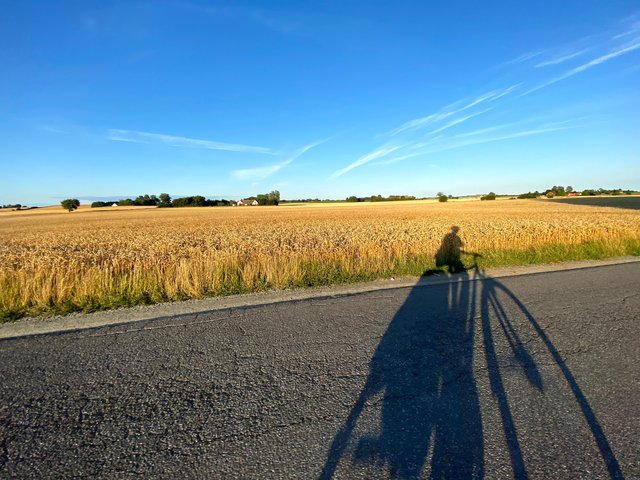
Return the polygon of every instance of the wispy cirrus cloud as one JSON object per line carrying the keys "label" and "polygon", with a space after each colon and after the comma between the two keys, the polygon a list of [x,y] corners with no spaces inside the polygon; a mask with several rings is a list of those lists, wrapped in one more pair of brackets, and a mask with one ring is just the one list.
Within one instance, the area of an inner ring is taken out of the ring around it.
{"label": "wispy cirrus cloud", "polygon": [[520,86],[520,84],[516,84],[506,88],[494,90],[481,95],[460,107],[461,101],[450,104],[436,112],[425,116],[410,120],[389,132],[392,137],[406,131],[413,130],[439,122],[457,114],[472,108],[484,102],[492,102],[507,95]]}
{"label": "wispy cirrus cloud", "polygon": [[438,150],[439,151],[448,150],[465,146],[486,143],[508,140],[516,138],[524,137],[546,133],[576,128],[576,126],[567,124],[561,125],[549,124],[533,128],[491,137],[486,137],[474,139],[452,144]]}
{"label": "wispy cirrus cloud", "polygon": [[[631,15],[621,20],[617,29],[618,33],[612,34],[611,31],[591,34],[556,48],[548,48],[527,52],[513,59],[499,65],[500,67],[519,63],[527,63],[531,65],[535,68],[540,68],[558,65],[582,56],[591,51],[613,46],[612,42],[631,38],[637,40],[640,33],[640,12]],[[620,32],[620,25],[624,29]]]}
{"label": "wispy cirrus cloud", "polygon": [[590,48],[584,48],[570,53],[566,53],[560,56],[555,57],[538,63],[533,66],[536,68],[540,68],[560,64],[570,60],[578,57],[588,52]]}
{"label": "wispy cirrus cloud", "polygon": [[277,153],[273,149],[266,147],[230,143],[171,135],[130,130],[118,129],[108,129],[107,139],[114,141],[149,144],[156,143],[165,144],[173,147],[196,148],[236,152],[273,155]]}
{"label": "wispy cirrus cloud", "polygon": [[538,57],[544,53],[545,53],[545,50],[536,50],[519,55],[519,56],[505,62],[501,63],[498,67],[502,67],[526,62],[534,58]]}
{"label": "wispy cirrus cloud", "polygon": [[66,130],[63,129],[56,126],[53,126],[48,124],[44,124],[37,127],[41,130],[50,133],[58,134],[62,134],[67,133]]}
{"label": "wispy cirrus cloud", "polygon": [[[338,177],[366,164],[380,165],[395,163],[429,154],[462,147],[539,135],[580,127],[576,119],[547,123],[538,123],[549,114],[542,114],[508,123],[487,126],[477,125],[474,130],[453,129],[474,118],[502,107],[505,102],[496,102],[520,87],[522,82],[507,87],[490,91],[470,100],[453,102],[428,115],[412,119],[387,132],[387,136],[402,138],[402,144],[389,142],[367,153],[345,167],[333,173],[330,178]],[[573,76],[618,57],[640,49],[640,24],[635,16],[625,20],[626,31],[612,38],[610,32],[585,36],[568,45],[557,48],[547,48],[528,52],[500,65],[525,64],[530,68],[539,69],[563,64],[585,56],[590,52],[601,52],[601,54],[563,73],[550,78],[537,85],[529,85],[527,90],[517,96],[509,97],[516,102],[519,98]],[[498,113],[494,117],[513,114],[516,110]]]}
{"label": "wispy cirrus cloud", "polygon": [[570,124],[571,121],[564,121],[545,124],[524,130],[506,133],[494,136],[482,136],[483,134],[505,128],[509,126],[508,124],[478,130],[464,134],[454,136],[447,140],[466,137],[467,139],[463,140],[435,143],[428,148],[421,149],[379,161],[375,164],[384,165],[390,165],[405,160],[464,147],[474,145],[496,142],[525,137],[574,128],[578,126],[574,124]]}
{"label": "wispy cirrus cloud", "polygon": [[261,167],[232,170],[231,175],[240,180],[262,180],[276,173],[294,161],[308,151],[327,141],[326,139],[324,140],[320,140],[304,146],[298,149],[288,158],[282,162],[277,163]]}
{"label": "wispy cirrus cloud", "polygon": [[[516,84],[505,88],[492,90],[477,97],[470,101],[458,101],[444,107],[436,112],[429,115],[408,121],[386,134],[394,137],[404,132],[405,136],[413,134],[414,138],[402,143],[387,143],[360,157],[345,167],[334,172],[329,178],[337,178],[357,168],[372,162],[378,164],[386,162],[382,159],[394,153],[398,154],[395,159],[401,158],[403,159],[415,157],[420,149],[442,138],[441,132],[459,125],[492,109],[487,108],[452,119],[445,123],[441,123],[449,118],[485,103],[493,102],[507,95],[518,88],[521,84]],[[441,125],[422,135],[422,139],[416,140],[415,135],[416,131],[430,125],[437,125]],[[428,138],[425,142],[423,138]]]}
{"label": "wispy cirrus cloud", "polygon": [[640,32],[640,12],[636,12],[622,19],[621,24],[625,25],[625,30],[617,34],[612,37],[613,40],[617,40],[623,38],[636,35]]}
{"label": "wispy cirrus cloud", "polygon": [[[540,117],[535,117],[512,122],[499,124],[470,131],[456,134],[450,137],[452,139],[475,137],[489,133],[504,130],[516,128],[521,128],[526,125],[540,120]],[[552,122],[545,122],[535,129],[545,129],[571,125],[574,129],[578,124],[578,122],[592,118],[589,116],[581,116],[570,119]]]}
{"label": "wispy cirrus cloud", "polygon": [[439,133],[445,130],[460,124],[470,119],[487,112],[491,110],[490,107],[489,109],[485,109],[475,113],[462,117],[453,120],[429,132],[430,135]]}
{"label": "wispy cirrus cloud", "polygon": [[405,145],[392,145],[386,144],[367,154],[362,156],[352,163],[341,169],[334,172],[329,178],[337,178],[354,169],[375,160],[386,156],[402,148]]}
{"label": "wispy cirrus cloud", "polygon": [[612,50],[608,53],[593,59],[566,72],[540,84],[522,93],[520,96],[524,96],[556,83],[601,64],[636,50],[640,49],[640,38],[637,38],[632,41],[627,43]]}

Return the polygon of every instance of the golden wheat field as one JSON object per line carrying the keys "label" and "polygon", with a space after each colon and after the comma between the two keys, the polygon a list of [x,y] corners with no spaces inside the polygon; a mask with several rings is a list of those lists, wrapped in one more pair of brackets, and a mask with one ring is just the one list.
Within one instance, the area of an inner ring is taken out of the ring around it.
{"label": "golden wheat field", "polygon": [[626,254],[640,254],[640,214],[638,210],[563,204],[542,200],[507,200],[490,202],[398,202],[390,203],[283,205],[275,207],[260,207],[89,209],[68,213],[59,208],[0,214],[0,240],[3,246],[0,261],[0,315],[4,320],[28,315],[99,309],[213,295],[328,284],[406,274],[418,274],[434,266],[434,256],[444,235],[456,224],[466,250],[481,253],[486,266]]}

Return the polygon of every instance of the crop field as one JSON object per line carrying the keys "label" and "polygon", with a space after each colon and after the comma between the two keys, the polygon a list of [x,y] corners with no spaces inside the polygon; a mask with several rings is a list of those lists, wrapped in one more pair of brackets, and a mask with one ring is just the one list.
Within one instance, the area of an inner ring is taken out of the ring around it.
{"label": "crop field", "polygon": [[465,251],[481,253],[480,266],[524,264],[632,254],[640,256],[640,214],[638,210],[563,203],[541,200],[502,200],[490,202],[407,202],[352,204],[281,205],[276,207],[234,207],[163,209],[82,208],[72,214],[58,209],[39,209],[32,212],[1,212],[0,217],[0,319],[6,321],[24,316],[85,311],[181,299],[348,282],[401,275],[419,275],[435,267],[434,256],[452,226],[458,226]]}

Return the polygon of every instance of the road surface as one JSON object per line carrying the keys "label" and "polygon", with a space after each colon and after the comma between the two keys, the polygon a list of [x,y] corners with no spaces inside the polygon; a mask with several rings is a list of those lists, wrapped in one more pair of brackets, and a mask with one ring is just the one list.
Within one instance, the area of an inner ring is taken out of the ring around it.
{"label": "road surface", "polygon": [[474,271],[454,278],[451,283],[393,289],[196,314],[74,332],[0,340],[0,478],[35,478],[293,478],[640,478],[640,262],[621,265],[493,279]]}

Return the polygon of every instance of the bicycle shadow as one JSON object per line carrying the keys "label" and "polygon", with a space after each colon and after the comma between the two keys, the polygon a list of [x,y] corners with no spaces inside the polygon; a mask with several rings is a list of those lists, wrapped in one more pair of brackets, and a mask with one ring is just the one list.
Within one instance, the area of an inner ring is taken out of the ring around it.
{"label": "bicycle shadow", "polygon": [[[485,453],[481,406],[474,366],[474,352],[477,342],[481,342],[491,392],[497,403],[514,479],[527,479],[526,465],[499,365],[499,356],[494,335],[500,333],[505,336],[514,363],[530,387],[542,392],[545,386],[538,367],[498,297],[498,292],[516,306],[559,367],[585,418],[602,456],[611,478],[623,478],[619,466],[593,411],[568,368],[544,331],[522,302],[498,280],[486,277],[475,265],[471,276],[461,261],[464,246],[458,235],[458,227],[445,236],[436,256],[436,263],[442,273],[453,274],[449,284],[415,286],[390,323],[371,359],[367,380],[349,415],[332,441],[320,479],[332,479],[343,458],[350,455],[352,463],[370,465],[394,479],[418,479],[428,470],[430,478],[483,478]],[[380,398],[378,427],[375,433],[355,434],[358,421],[376,398]]]}

